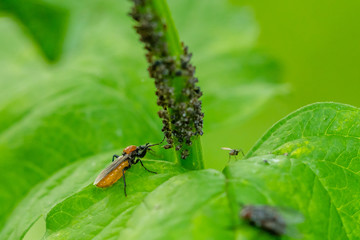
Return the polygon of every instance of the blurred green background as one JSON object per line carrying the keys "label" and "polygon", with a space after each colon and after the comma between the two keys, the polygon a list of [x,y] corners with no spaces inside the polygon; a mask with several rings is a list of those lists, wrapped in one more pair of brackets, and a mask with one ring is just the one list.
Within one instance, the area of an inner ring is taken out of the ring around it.
{"label": "blurred green background", "polygon": [[[247,151],[268,128],[281,118],[293,111],[305,105],[316,102],[331,101],[360,106],[360,99],[359,95],[360,85],[360,32],[359,28],[360,16],[360,2],[355,0],[337,1],[313,1],[309,0],[299,1],[276,0],[272,1],[262,0],[250,1],[231,0],[234,4],[248,8],[253,14],[258,26],[258,35],[255,45],[256,49],[274,58],[280,67],[280,74],[279,79],[289,86],[289,93],[271,99],[251,118],[244,123],[235,131],[232,127],[221,130],[223,134],[216,132],[210,133],[218,136],[220,141],[233,148],[240,147]],[[233,137],[234,132],[239,134],[237,138]]]}
{"label": "blurred green background", "polygon": [[239,145],[248,150],[259,137],[275,122],[292,111],[305,105],[316,102],[329,101],[344,103],[360,107],[360,30],[359,26],[360,20],[360,2],[355,0],[338,1],[334,0],[323,0],[317,1],[307,0],[295,1],[280,0],[269,1],[265,0],[249,1],[232,0],[235,4],[249,7],[253,13],[259,28],[258,38],[255,44],[257,48],[275,58],[281,67],[281,80],[290,85],[290,92],[287,96],[279,97],[271,101],[252,119],[248,120],[242,128],[242,135],[239,139]]}
{"label": "blurred green background", "polygon": [[[129,1],[100,1],[92,0],[85,3],[70,1],[22,1],[0,0],[1,17],[0,22],[0,149],[2,153],[0,169],[13,169],[19,159],[33,160],[47,171],[45,175],[38,174],[19,184],[0,191],[1,200],[5,199],[4,212],[22,198],[34,185],[48,178],[59,169],[79,159],[127,146],[160,139],[160,121],[156,116],[154,85],[147,75],[144,53],[131,26],[131,20],[124,14],[130,7]],[[291,112],[307,104],[323,101],[333,101],[359,106],[360,65],[360,2],[356,0],[338,1],[312,1],[260,0],[256,1],[236,0],[223,1],[217,0],[168,0],[179,34],[193,53],[200,84],[204,93],[205,133],[202,139],[206,167],[222,169],[229,157],[220,147],[242,148],[246,153],[262,135],[276,122]],[[15,173],[1,174],[6,184],[18,178]],[[51,129],[57,128],[64,122],[69,129],[59,134],[52,133]],[[17,171],[25,176],[34,166]],[[155,131],[144,139],[143,133],[150,128]],[[45,162],[49,155],[59,164]],[[73,139],[73,134],[84,138]],[[144,112],[139,118],[138,111]],[[124,115],[130,118],[124,120]]]}

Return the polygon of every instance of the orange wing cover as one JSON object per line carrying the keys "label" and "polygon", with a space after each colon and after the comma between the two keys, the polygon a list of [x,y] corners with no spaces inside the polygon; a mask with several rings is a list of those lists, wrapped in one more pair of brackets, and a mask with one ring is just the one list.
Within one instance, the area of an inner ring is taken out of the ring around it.
{"label": "orange wing cover", "polygon": [[104,188],[108,187],[114,184],[115,183],[122,177],[123,173],[123,169],[129,166],[129,165],[128,161],[123,161],[114,169],[105,176],[97,183],[95,184],[97,187]]}

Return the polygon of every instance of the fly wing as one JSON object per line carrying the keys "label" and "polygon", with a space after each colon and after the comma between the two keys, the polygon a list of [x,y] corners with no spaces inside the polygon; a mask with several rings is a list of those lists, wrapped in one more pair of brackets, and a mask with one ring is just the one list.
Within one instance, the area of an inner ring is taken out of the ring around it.
{"label": "fly wing", "polygon": [[229,150],[229,151],[233,150],[233,149],[225,147],[220,148],[223,150]]}
{"label": "fly wing", "polygon": [[93,184],[96,185],[106,176],[115,169],[123,162],[129,158],[131,156],[128,154],[124,155],[123,155],[118,158],[107,167],[98,175]]}

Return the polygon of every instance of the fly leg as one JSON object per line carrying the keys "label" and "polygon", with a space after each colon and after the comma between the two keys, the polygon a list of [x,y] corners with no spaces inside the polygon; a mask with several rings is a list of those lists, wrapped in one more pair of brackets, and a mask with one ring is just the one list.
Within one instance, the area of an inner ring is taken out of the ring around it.
{"label": "fly leg", "polygon": [[245,156],[245,155],[242,149],[239,149],[239,152],[241,152],[243,156],[244,158]]}
{"label": "fly leg", "polygon": [[143,164],[141,160],[142,159],[137,159],[135,163],[135,164],[139,162],[140,162],[143,168],[147,171],[152,173],[157,174],[157,172],[151,171],[146,168]]}
{"label": "fly leg", "polygon": [[124,187],[124,191],[125,197],[127,197],[126,188],[126,182],[125,173],[125,169],[122,169],[122,171],[123,177],[122,175],[123,179]]}
{"label": "fly leg", "polygon": [[119,155],[115,155],[117,154],[113,155],[112,162],[117,158],[119,158]]}

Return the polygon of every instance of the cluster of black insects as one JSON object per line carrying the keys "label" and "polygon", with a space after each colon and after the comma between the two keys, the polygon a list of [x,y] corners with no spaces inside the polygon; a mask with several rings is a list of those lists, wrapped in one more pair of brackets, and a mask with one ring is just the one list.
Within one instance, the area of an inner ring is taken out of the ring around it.
{"label": "cluster of black insects", "polygon": [[[155,84],[157,89],[156,94],[158,97],[157,104],[163,108],[158,113],[163,123],[163,130],[167,143],[163,148],[170,148],[174,145],[173,136],[177,139],[178,143],[175,149],[180,151],[184,143],[188,145],[192,145],[191,138],[193,136],[202,135],[203,119],[204,115],[201,110],[201,102],[199,99],[202,95],[200,88],[194,85],[199,81],[194,75],[195,68],[190,62],[192,54],[188,52],[188,48],[183,45],[183,54],[179,59],[169,55],[168,48],[164,35],[167,27],[157,16],[153,14],[147,4],[147,0],[133,0],[134,5],[130,14],[138,23],[135,27],[136,31],[140,36],[140,40],[145,44],[145,48],[148,52],[146,57],[150,65],[148,69],[151,77],[155,79]],[[173,86],[172,88],[170,82],[178,77],[188,80],[182,87],[182,92],[175,94]],[[186,149],[182,151],[182,158],[186,158],[189,154]]]}

